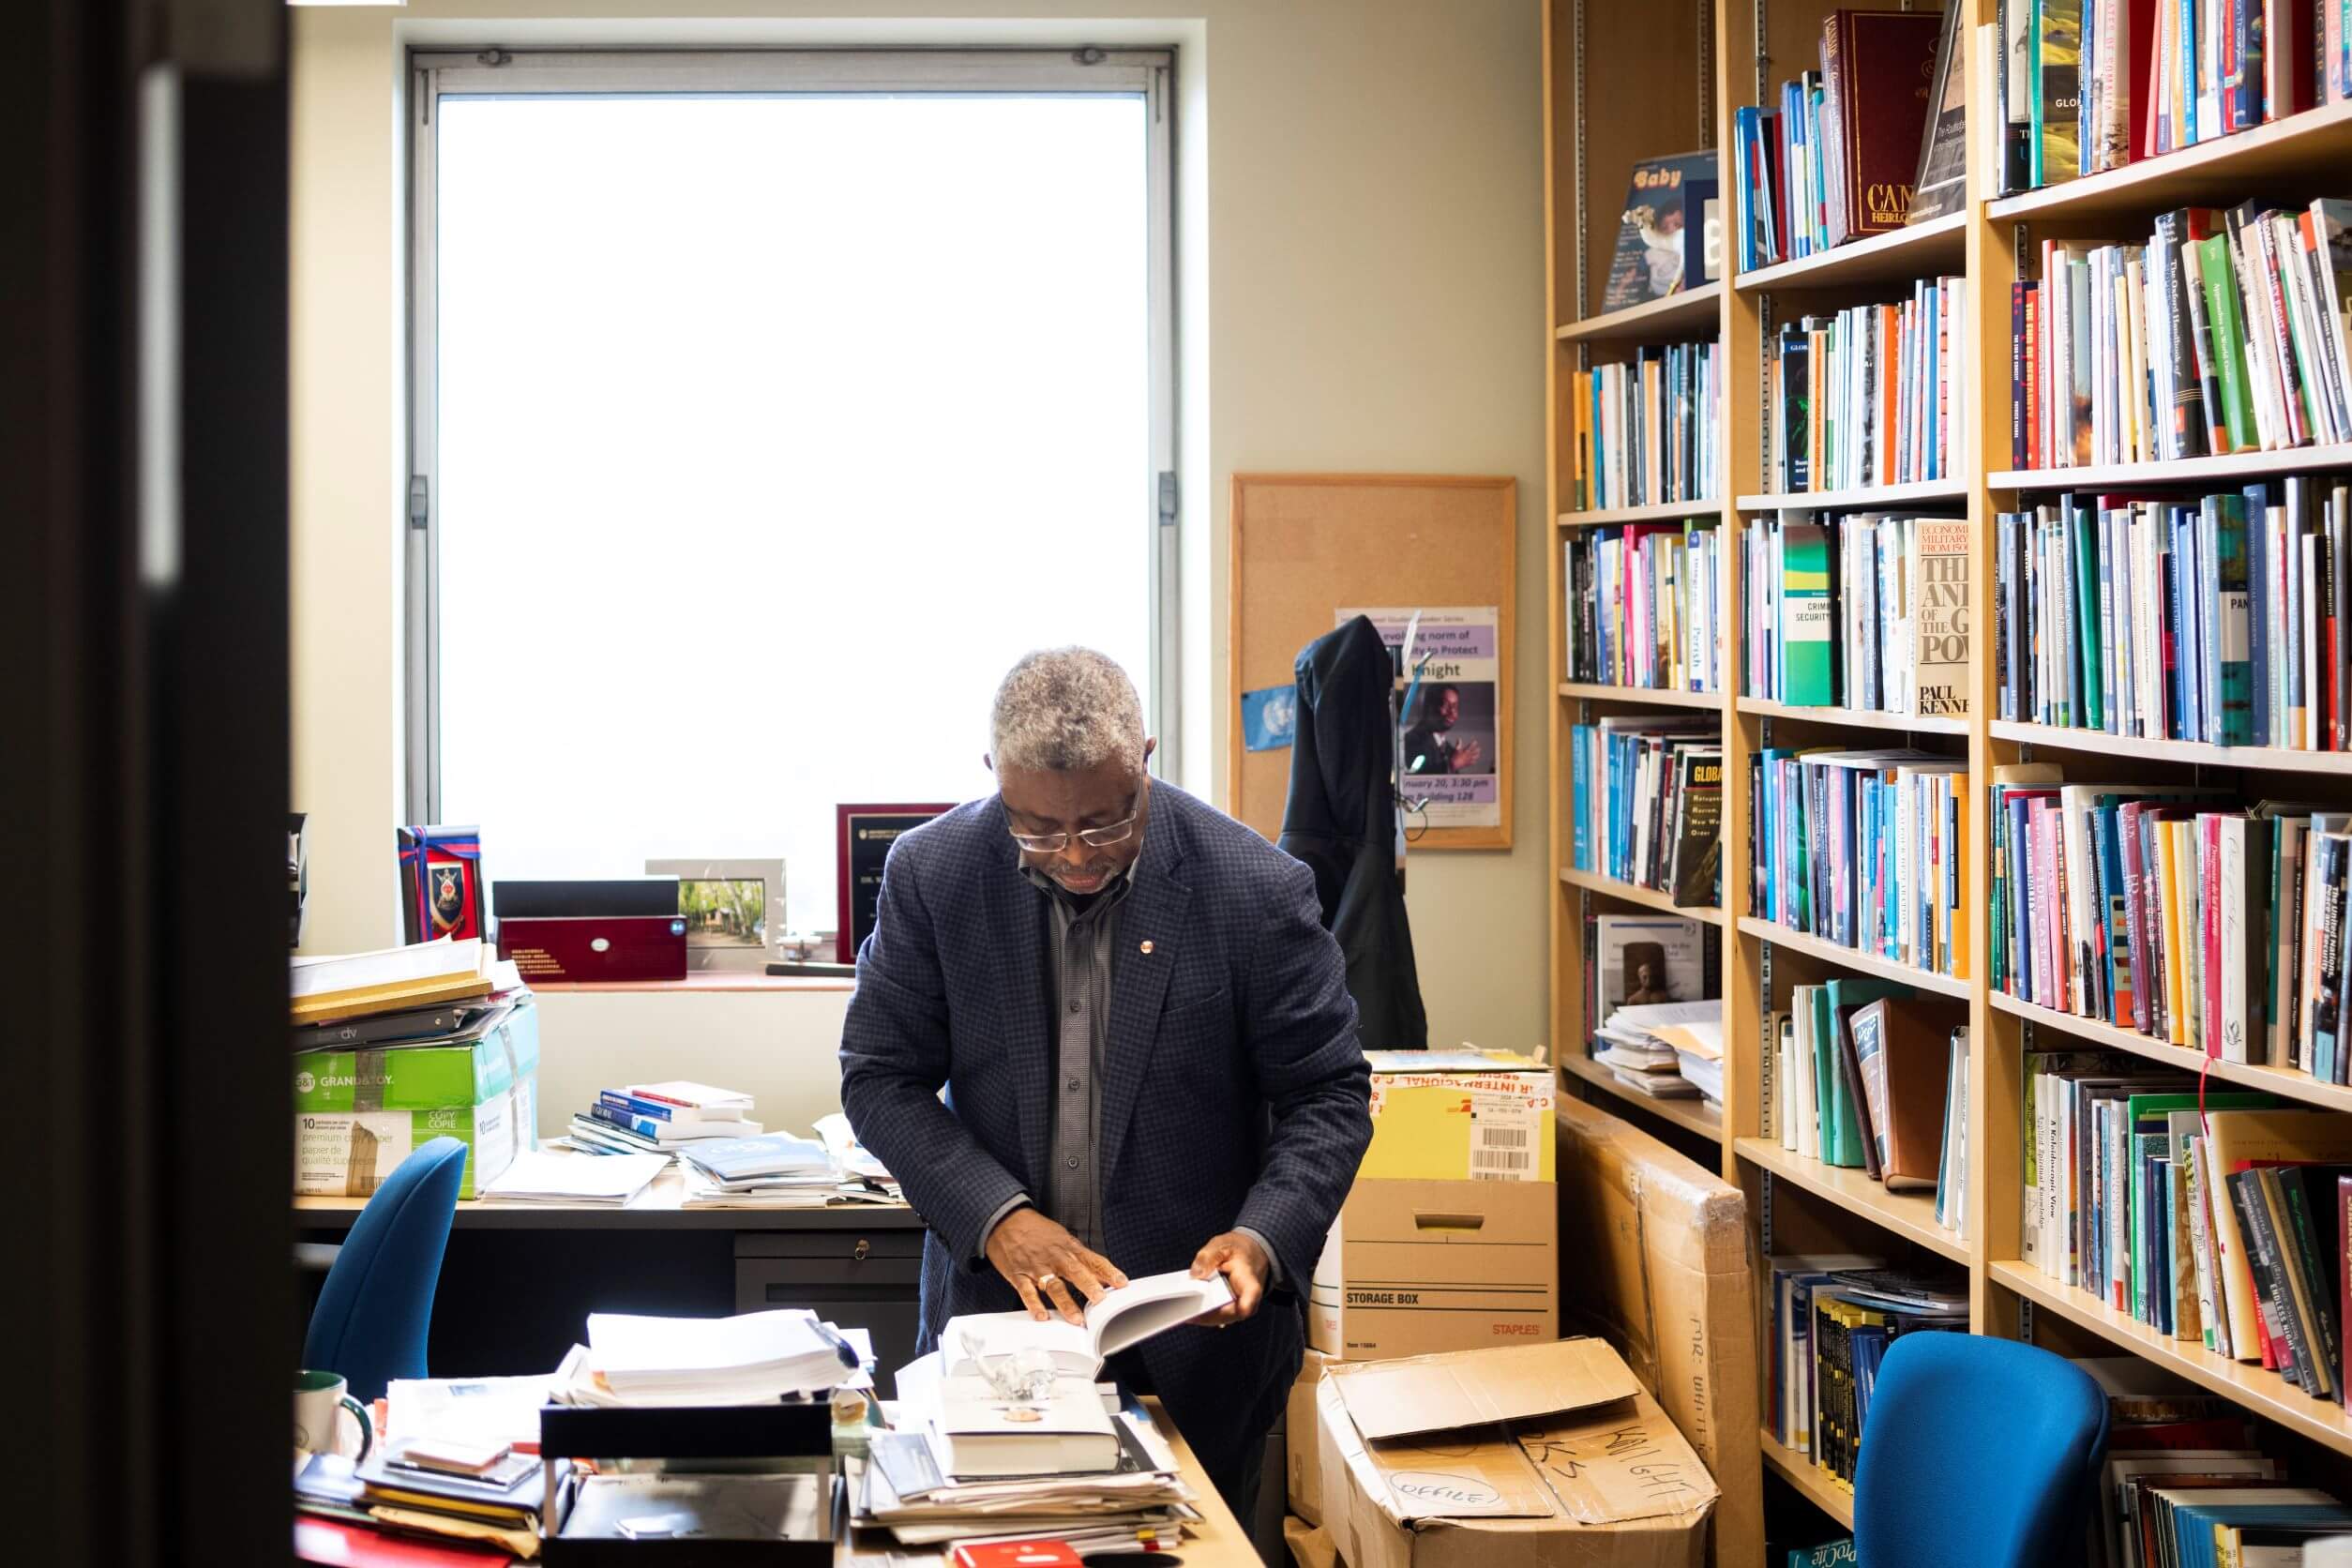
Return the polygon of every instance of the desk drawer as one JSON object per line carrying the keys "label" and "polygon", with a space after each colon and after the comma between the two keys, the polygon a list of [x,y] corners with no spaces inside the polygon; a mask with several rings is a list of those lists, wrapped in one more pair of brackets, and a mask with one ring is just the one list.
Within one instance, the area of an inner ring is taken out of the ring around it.
{"label": "desk drawer", "polygon": [[781,1259],[833,1259],[858,1261],[909,1260],[919,1264],[925,1233],[921,1228],[739,1229],[735,1234],[734,1248],[738,1259],[756,1258]]}
{"label": "desk drawer", "polygon": [[853,1257],[802,1258],[742,1256],[740,1250],[734,1263],[735,1310],[740,1314],[779,1307],[807,1308],[839,1325],[867,1329],[875,1346],[879,1387],[887,1395],[897,1369],[912,1359],[919,1328],[919,1259],[913,1258]]}

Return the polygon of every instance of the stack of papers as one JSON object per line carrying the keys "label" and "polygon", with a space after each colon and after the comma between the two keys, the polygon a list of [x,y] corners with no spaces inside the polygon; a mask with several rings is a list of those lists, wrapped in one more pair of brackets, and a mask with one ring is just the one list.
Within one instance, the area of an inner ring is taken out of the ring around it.
{"label": "stack of papers", "polygon": [[889,1201],[890,1194],[879,1186],[846,1179],[830,1150],[822,1142],[777,1132],[761,1137],[681,1145],[678,1152],[685,1181],[685,1207],[816,1207],[841,1201]]}
{"label": "stack of papers", "polygon": [[765,1403],[778,1398],[809,1395],[862,1380],[859,1354],[838,1333],[807,1310],[780,1309],[714,1319],[593,1313],[587,1319],[588,1345],[575,1347],[555,1375],[552,1397],[556,1403],[585,1406],[678,1407]]}
{"label": "stack of papers", "polygon": [[595,1105],[573,1118],[566,1140],[586,1153],[667,1154],[687,1145],[753,1138],[765,1131],[761,1123],[752,1119],[753,1097],[747,1093],[688,1080],[667,1080],[655,1083],[635,1083],[601,1091]]}
{"label": "stack of papers", "polygon": [[815,1124],[815,1130],[845,1178],[875,1184],[885,1189],[894,1199],[898,1196],[898,1184],[883,1165],[858,1141],[845,1114],[836,1112],[820,1119]]}
{"label": "stack of papers", "polygon": [[479,1191],[484,1200],[625,1207],[637,1200],[670,1162],[663,1156],[648,1154],[620,1154],[600,1158],[547,1151],[520,1153],[502,1174]]}
{"label": "stack of papers", "polygon": [[1619,1006],[1595,1032],[1592,1056],[1628,1088],[1651,1097],[1705,1097],[1719,1107],[1722,1095],[1721,1000]]}

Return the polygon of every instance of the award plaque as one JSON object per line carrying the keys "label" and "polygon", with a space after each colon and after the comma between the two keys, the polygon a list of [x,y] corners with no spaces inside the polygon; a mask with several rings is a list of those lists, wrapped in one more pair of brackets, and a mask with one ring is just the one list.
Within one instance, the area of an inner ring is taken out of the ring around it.
{"label": "award plaque", "polygon": [[885,859],[897,837],[952,809],[950,805],[841,805],[837,807],[837,883],[838,893],[837,952],[839,963],[854,963],[860,947],[872,929]]}

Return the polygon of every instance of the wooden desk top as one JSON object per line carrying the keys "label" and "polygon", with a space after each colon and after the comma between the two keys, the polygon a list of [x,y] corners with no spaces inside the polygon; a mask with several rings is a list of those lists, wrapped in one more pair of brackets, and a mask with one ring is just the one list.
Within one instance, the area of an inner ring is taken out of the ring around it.
{"label": "wooden desk top", "polygon": [[[651,1229],[778,1230],[845,1229],[899,1230],[923,1229],[921,1220],[905,1205],[855,1204],[819,1208],[743,1207],[683,1209],[683,1181],[675,1167],[663,1170],[635,1204],[626,1208],[594,1205],[461,1200],[456,1205],[455,1224],[461,1229],[525,1230],[577,1229],[606,1230]],[[297,1197],[292,1200],[296,1230],[347,1230],[366,1203],[365,1198]]]}
{"label": "wooden desk top", "polygon": [[[1173,1452],[1183,1477],[1195,1493],[1194,1505],[1203,1517],[1192,1535],[1176,1551],[1185,1568],[1263,1568],[1256,1549],[1156,1397],[1146,1397],[1143,1403]],[[837,1552],[837,1568],[925,1568],[944,1561],[943,1554],[897,1545],[885,1530],[852,1529]],[[1269,1479],[1279,1485],[1279,1476]]]}

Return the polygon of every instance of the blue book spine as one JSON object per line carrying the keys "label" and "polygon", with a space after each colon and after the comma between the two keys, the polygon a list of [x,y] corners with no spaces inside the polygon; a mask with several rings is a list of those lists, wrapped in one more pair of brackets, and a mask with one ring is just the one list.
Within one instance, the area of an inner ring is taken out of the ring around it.
{"label": "blue book spine", "polygon": [[673,1108],[661,1103],[632,1096],[620,1092],[607,1090],[599,1093],[599,1103],[625,1116],[634,1115],[667,1123],[674,1120]]}
{"label": "blue book spine", "polygon": [[1571,743],[1573,806],[1573,866],[1578,870],[1590,872],[1591,867],[1591,789],[1590,749],[1594,731],[1590,725],[1572,725]]}
{"label": "blue book spine", "polygon": [[593,1119],[646,1138],[658,1139],[661,1129],[666,1123],[645,1117],[639,1117],[600,1101],[588,1108],[588,1113]]}

